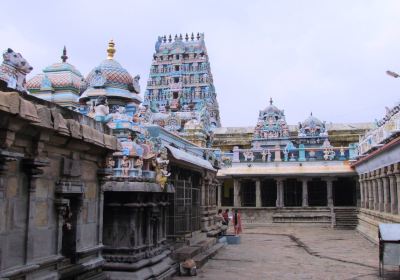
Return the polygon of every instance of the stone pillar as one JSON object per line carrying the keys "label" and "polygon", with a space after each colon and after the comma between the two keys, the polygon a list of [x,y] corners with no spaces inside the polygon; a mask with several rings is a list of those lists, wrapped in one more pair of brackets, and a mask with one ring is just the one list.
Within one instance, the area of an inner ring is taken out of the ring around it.
{"label": "stone pillar", "polygon": [[128,211],[130,212],[130,222],[129,231],[131,235],[130,234],[129,243],[132,248],[133,247],[137,246],[137,241],[138,243],[137,236],[137,219],[136,214],[137,210],[138,210],[136,206],[132,207],[128,207]]}
{"label": "stone pillar", "polygon": [[223,186],[223,184],[218,184],[217,187],[218,188],[217,191],[218,200],[217,204],[218,208],[220,208],[222,204],[221,203],[221,192],[222,194],[221,189]]}
{"label": "stone pillar", "polygon": [[102,184],[99,187],[99,192],[98,211],[98,244],[102,244],[103,242],[103,228],[104,204],[104,190]]}
{"label": "stone pillar", "polygon": [[276,178],[277,194],[276,207],[284,207],[284,191],[283,182],[283,178]]}
{"label": "stone pillar", "polygon": [[389,184],[391,200],[390,206],[392,215],[393,214],[397,214],[398,212],[398,205],[397,195],[398,189],[396,185],[396,177],[393,175],[389,175],[388,180],[389,180]]}
{"label": "stone pillar", "polygon": [[390,201],[390,195],[389,180],[385,173],[385,175],[381,178],[382,182],[383,189],[384,201],[384,211],[389,213],[391,212]]}
{"label": "stone pillar", "polygon": [[[25,263],[30,263],[34,259],[35,249],[34,243],[35,241],[35,234],[36,200],[36,190],[38,179],[42,176],[43,172],[41,168],[49,165],[49,161],[46,159],[40,159],[38,158],[34,159],[24,158],[22,163],[24,170],[27,175],[28,179],[28,189],[27,210],[28,208],[26,224]],[[43,146],[43,143],[39,144]]]}
{"label": "stone pillar", "polygon": [[332,208],[333,206],[333,178],[326,178],[325,181],[326,181],[327,193],[327,206]]}
{"label": "stone pillar", "polygon": [[260,207],[262,206],[261,199],[261,183],[260,179],[257,179],[256,182],[256,207]]}
{"label": "stone pillar", "polygon": [[377,211],[379,211],[378,188],[378,184],[377,180],[375,176],[373,176],[372,181],[373,197],[373,209]]}
{"label": "stone pillar", "polygon": [[395,174],[396,179],[397,193],[397,204],[398,208],[397,213],[400,213],[400,174]]}
{"label": "stone pillar", "polygon": [[368,190],[369,196],[368,194],[369,198],[369,209],[373,210],[374,208],[374,187],[373,178],[372,180],[371,175],[369,175],[368,186],[369,192]]}
{"label": "stone pillar", "polygon": [[275,151],[274,155],[275,155],[274,161],[282,161],[281,158],[281,153],[280,146],[278,145],[275,146]]}
{"label": "stone pillar", "polygon": [[365,194],[364,190],[365,184],[364,174],[360,174],[359,178],[360,192],[361,204],[361,208],[364,208],[365,206]]}
{"label": "stone pillar", "polygon": [[307,186],[308,179],[304,178],[302,180],[302,207],[306,207],[310,206],[308,204],[308,184]]}
{"label": "stone pillar", "polygon": [[369,183],[368,174],[365,174],[364,179],[365,177],[364,182],[365,187],[364,190],[364,196],[365,200],[364,205],[367,210],[369,207],[369,200],[370,196],[369,189]]}
{"label": "stone pillar", "polygon": [[241,203],[240,190],[241,186],[240,185],[240,181],[238,179],[234,179],[234,207],[241,207]]}
{"label": "stone pillar", "polygon": [[377,179],[378,196],[378,202],[379,200],[378,206],[378,210],[381,212],[385,211],[384,210],[384,199],[383,186],[383,182],[381,178],[377,178],[376,181]]}

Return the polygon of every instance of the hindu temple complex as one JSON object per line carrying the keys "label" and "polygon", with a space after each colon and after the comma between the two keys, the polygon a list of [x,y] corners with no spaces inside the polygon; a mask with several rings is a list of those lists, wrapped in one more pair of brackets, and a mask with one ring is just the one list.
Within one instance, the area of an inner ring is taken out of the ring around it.
{"label": "hindu temple complex", "polygon": [[61,58],[43,62],[43,72],[29,78],[32,68],[22,55],[10,48],[3,52],[3,62],[0,67],[0,213],[0,279],[168,279],[179,271],[181,262],[191,258],[199,268],[225,244],[217,241],[227,228],[216,219],[218,209],[239,209],[244,225],[297,224],[356,230],[374,243],[378,242],[378,224],[383,223],[400,223],[400,102],[389,108],[381,120],[362,123],[335,123],[320,119],[311,112],[304,112],[304,119],[295,124],[287,124],[284,106],[273,93],[266,93],[264,107],[254,114],[254,122],[245,127],[224,127],[221,123],[217,94],[203,33],[158,36],[148,74],[147,87],[143,91],[139,84],[141,76],[123,67],[124,58],[118,56],[117,43],[111,40],[99,61],[85,77],[70,61],[66,46],[62,49]]}

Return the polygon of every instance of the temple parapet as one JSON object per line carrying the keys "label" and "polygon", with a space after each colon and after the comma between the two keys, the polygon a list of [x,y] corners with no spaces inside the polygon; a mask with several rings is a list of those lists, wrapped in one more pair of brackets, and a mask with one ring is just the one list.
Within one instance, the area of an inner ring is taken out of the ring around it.
{"label": "temple parapet", "polygon": [[380,120],[375,120],[376,127],[368,132],[360,138],[359,145],[359,152],[360,156],[367,154],[373,150],[382,146],[386,143],[393,139],[400,134],[400,102],[390,109],[386,107],[386,113],[384,117]]}
{"label": "temple parapet", "polygon": [[271,148],[261,149],[263,148],[240,149],[237,147],[234,148],[232,153],[221,153],[219,156],[224,166],[228,166],[233,163],[246,162],[250,163],[253,162],[265,163],[272,162],[286,162],[291,161],[295,162],[316,161],[342,161],[355,160],[357,155],[357,148],[355,144],[350,144],[349,147],[334,147],[330,145],[329,141],[325,141],[324,144],[319,147],[307,148],[302,144],[295,147],[291,142],[282,149],[278,145]]}

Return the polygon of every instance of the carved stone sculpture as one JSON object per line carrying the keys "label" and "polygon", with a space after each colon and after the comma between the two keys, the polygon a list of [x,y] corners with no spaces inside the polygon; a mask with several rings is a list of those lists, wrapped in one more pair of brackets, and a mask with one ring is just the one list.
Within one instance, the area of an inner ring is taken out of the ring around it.
{"label": "carved stone sculpture", "polygon": [[99,96],[96,101],[96,104],[94,108],[94,114],[95,120],[100,122],[107,123],[112,119],[112,117],[109,112],[109,109],[107,99],[105,96]]}
{"label": "carved stone sculpture", "polygon": [[0,89],[4,91],[16,90],[22,93],[28,92],[25,87],[26,81],[26,75],[31,72],[33,68],[29,64],[22,56],[20,53],[15,53],[12,49],[8,48],[3,54],[3,62],[0,66]]}
{"label": "carved stone sculpture", "polygon": [[245,161],[249,161],[253,162],[254,160],[254,155],[252,151],[247,151],[243,152],[243,155],[245,159]]}
{"label": "carved stone sculpture", "polygon": [[164,189],[166,183],[168,178],[171,174],[168,172],[167,168],[169,163],[168,156],[168,152],[166,148],[165,147],[161,149],[161,150],[155,161],[154,165],[156,173],[156,182],[159,184],[162,189]]}
{"label": "carved stone sculpture", "polygon": [[121,165],[122,171],[122,176],[124,177],[128,177],[129,175],[129,171],[131,168],[131,163],[128,157],[126,156],[125,155],[122,159]]}

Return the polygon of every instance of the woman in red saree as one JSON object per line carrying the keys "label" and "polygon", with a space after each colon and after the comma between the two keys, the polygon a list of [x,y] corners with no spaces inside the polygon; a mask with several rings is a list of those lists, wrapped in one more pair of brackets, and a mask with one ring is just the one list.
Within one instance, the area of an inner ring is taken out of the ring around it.
{"label": "woman in red saree", "polygon": [[241,217],[237,209],[236,208],[234,212],[233,219],[234,231],[235,235],[240,235],[238,234],[242,233],[242,228]]}

